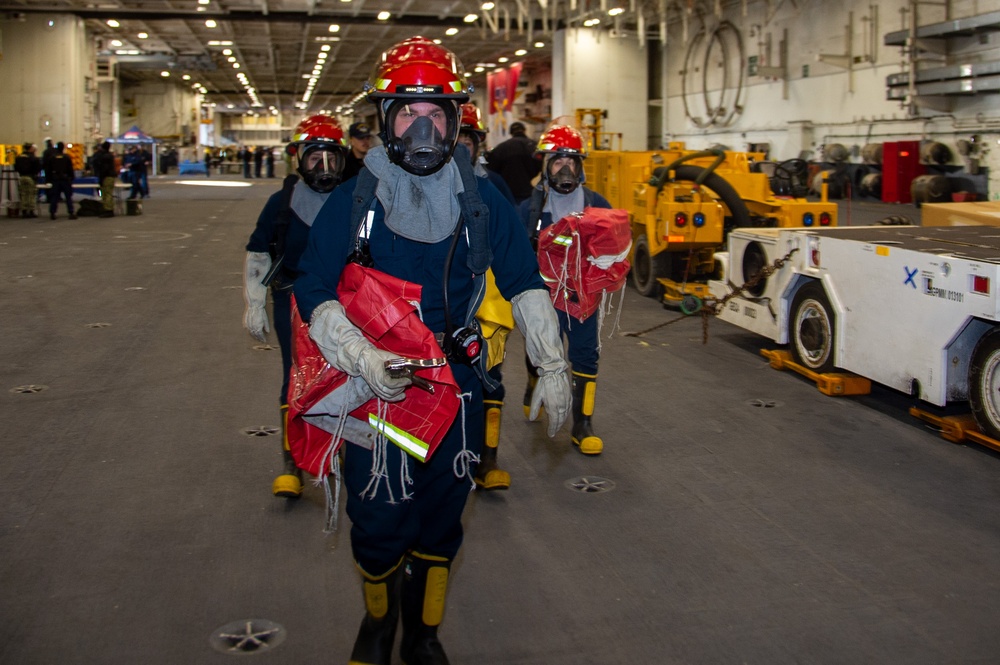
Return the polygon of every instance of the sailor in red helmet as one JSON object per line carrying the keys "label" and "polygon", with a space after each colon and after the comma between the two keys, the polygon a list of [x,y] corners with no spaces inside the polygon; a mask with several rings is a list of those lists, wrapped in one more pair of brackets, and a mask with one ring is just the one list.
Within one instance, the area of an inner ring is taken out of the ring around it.
{"label": "sailor in red helmet", "polygon": [[[387,401],[405,400],[410,379],[390,377],[383,363],[395,356],[376,347],[347,317],[336,290],[345,264],[351,257],[383,272],[422,287],[419,309],[424,324],[435,334],[463,396],[462,408],[433,455],[421,463],[396,446],[346,439],[342,469],[351,529],[352,552],[362,576],[366,611],[349,662],[389,665],[398,619],[402,618],[401,658],[406,665],[445,664],[448,660],[436,633],[443,617],[450,566],[463,540],[461,516],[472,485],[470,460],[481,451],[483,436],[483,354],[465,353],[482,347],[475,318],[488,269],[492,266],[500,293],[512,302],[514,316],[524,335],[529,355],[541,371],[534,397],[535,414],[545,405],[552,437],[569,414],[570,392],[554,308],[538,272],[537,261],[512,206],[487,180],[474,176],[470,154],[457,144],[461,122],[460,105],[469,99],[463,66],[451,52],[423,37],[413,37],[385,51],[366,89],[376,107],[383,145],[371,148],[352,191],[336,190],[320,213],[299,267],[304,272],[294,286],[298,307],[313,339],[331,365],[353,376],[360,376],[376,396]],[[403,487],[409,499],[393,501]]]}
{"label": "sailor in red helmet", "polygon": [[347,148],[343,130],[335,119],[324,115],[314,115],[299,123],[286,150],[295,165],[296,173],[286,176],[281,190],[270,197],[261,212],[247,246],[244,276],[244,290],[245,302],[244,325],[252,337],[263,343],[270,329],[265,308],[268,285],[272,294],[274,325],[281,349],[283,369],[283,381],[279,395],[282,429],[283,472],[273,480],[272,492],[275,496],[293,499],[300,497],[303,488],[301,471],[295,464],[289,451],[286,426],[287,422],[289,375],[291,364],[291,310],[290,303],[292,286],[299,274],[298,264],[312,226],[319,211],[341,179]]}
{"label": "sailor in red helmet", "polygon": [[[583,185],[585,178],[582,161],[586,156],[586,145],[580,133],[570,126],[553,125],[540,136],[535,156],[543,160],[542,176],[529,199],[521,203],[519,210],[523,222],[532,240],[536,243],[540,231],[568,215],[583,212],[585,207],[612,208],[604,197]],[[573,399],[573,418],[572,441],[584,455],[599,455],[603,450],[603,440],[594,433],[591,419],[594,409],[599,357],[599,315],[593,314],[582,321],[573,319],[565,311],[558,311],[561,331],[568,340],[568,356],[572,371]],[[537,380],[537,370],[528,359],[529,378],[524,401],[526,414],[529,409],[531,395]]]}

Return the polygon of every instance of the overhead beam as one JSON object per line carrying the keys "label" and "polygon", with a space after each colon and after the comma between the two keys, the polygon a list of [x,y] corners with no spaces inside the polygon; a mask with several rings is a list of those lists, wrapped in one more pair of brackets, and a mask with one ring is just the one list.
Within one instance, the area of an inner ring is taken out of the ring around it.
{"label": "overhead beam", "polygon": [[[445,16],[411,13],[378,21],[375,12],[345,13],[336,12],[312,13],[307,11],[255,10],[232,10],[220,12],[200,12],[185,10],[96,9],[63,7],[39,8],[0,3],[0,12],[10,12],[24,14],[70,14],[83,19],[106,20],[111,19],[124,20],[157,21],[190,20],[203,22],[208,19],[219,21],[281,23],[319,23],[361,24],[384,26],[439,27],[469,27],[462,16]],[[535,19],[532,26],[535,31],[543,31],[542,19]],[[561,23],[552,28],[562,27]]]}

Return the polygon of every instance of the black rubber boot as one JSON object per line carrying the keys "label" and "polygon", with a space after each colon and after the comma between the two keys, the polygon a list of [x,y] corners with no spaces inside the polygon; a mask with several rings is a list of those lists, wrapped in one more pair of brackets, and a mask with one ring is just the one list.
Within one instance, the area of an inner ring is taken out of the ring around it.
{"label": "black rubber boot", "polygon": [[303,491],[302,471],[296,465],[290,451],[287,436],[287,423],[288,405],[281,405],[282,438],[282,452],[284,463],[283,473],[275,478],[272,484],[272,492],[274,496],[289,499],[298,499]]}
{"label": "black rubber boot", "polygon": [[594,410],[597,376],[572,372],[573,404],[573,413],[574,423],[572,431],[572,443],[579,447],[580,452],[586,455],[599,455],[603,450],[603,440],[594,433],[591,420]]}
{"label": "black rubber boot", "polygon": [[377,576],[370,575],[360,565],[356,564],[363,577],[363,586],[366,614],[363,620],[350,657],[349,665],[392,665],[392,650],[399,618],[400,599],[403,570],[402,561],[387,572]]}
{"label": "black rubber boot", "polygon": [[401,608],[403,631],[400,653],[404,665],[449,665],[449,661],[437,636],[437,631],[443,617],[451,561],[443,558],[412,552],[405,558]]}
{"label": "black rubber boot", "polygon": [[485,490],[504,490],[510,488],[511,478],[509,473],[499,468],[497,462],[497,455],[499,442],[503,401],[484,400],[485,412],[485,444],[481,454],[474,479],[477,486]]}

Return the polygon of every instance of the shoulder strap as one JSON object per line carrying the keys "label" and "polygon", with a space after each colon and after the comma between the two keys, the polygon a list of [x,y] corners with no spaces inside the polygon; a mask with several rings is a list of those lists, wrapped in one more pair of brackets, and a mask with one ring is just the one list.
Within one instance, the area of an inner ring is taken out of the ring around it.
{"label": "shoulder strap", "polygon": [[467,262],[468,266],[474,275],[484,275],[491,265],[493,257],[489,241],[489,209],[483,202],[478,189],[478,181],[475,175],[471,162],[464,159],[457,159],[456,161],[463,184],[463,191],[458,197],[467,230],[470,249]]}
{"label": "shoulder strap", "polygon": [[362,225],[367,217],[367,212],[374,198],[378,180],[368,169],[363,167],[358,174],[356,184],[352,196],[352,207],[350,216],[351,222],[351,233],[353,238],[357,239]]}
{"label": "shoulder strap", "polygon": [[538,225],[544,205],[544,191],[537,187],[532,190],[529,206],[528,229],[529,237],[534,238],[538,232]]}
{"label": "shoulder strap", "polygon": [[291,201],[294,189],[299,179],[298,175],[290,174],[283,180],[281,206],[277,214],[277,223],[270,244],[272,261],[284,255],[287,233],[292,220],[293,213],[291,209]]}

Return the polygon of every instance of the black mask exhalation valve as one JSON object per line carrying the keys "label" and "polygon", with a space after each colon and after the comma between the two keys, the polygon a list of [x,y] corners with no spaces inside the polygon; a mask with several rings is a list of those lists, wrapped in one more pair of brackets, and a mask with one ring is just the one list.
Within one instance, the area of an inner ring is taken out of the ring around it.
{"label": "black mask exhalation valve", "polygon": [[579,185],[579,178],[573,171],[569,165],[563,165],[555,174],[551,174],[548,179],[551,187],[558,192],[565,195],[574,191]]}

